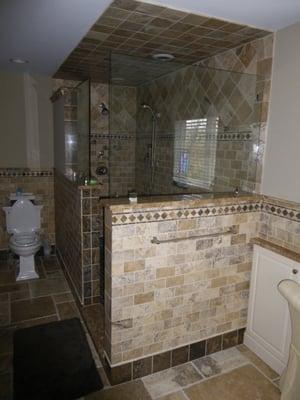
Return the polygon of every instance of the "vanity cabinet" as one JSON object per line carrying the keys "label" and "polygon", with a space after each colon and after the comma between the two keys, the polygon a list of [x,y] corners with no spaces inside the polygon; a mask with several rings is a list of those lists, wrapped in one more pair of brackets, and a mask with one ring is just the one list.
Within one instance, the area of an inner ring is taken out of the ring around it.
{"label": "vanity cabinet", "polygon": [[284,279],[290,279],[298,281],[300,274],[300,265],[299,263],[254,244],[254,250],[250,290],[247,326],[244,343],[255,353],[277,372],[281,374],[287,363],[288,359],[291,334],[289,311],[287,302],[280,294],[277,287],[278,283]]}

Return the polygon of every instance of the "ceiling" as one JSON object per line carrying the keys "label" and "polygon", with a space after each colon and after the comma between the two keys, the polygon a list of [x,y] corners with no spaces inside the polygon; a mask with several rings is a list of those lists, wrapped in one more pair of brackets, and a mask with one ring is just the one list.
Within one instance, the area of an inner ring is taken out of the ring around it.
{"label": "ceiling", "polygon": [[[268,35],[270,31],[263,30],[214,18],[199,15],[133,0],[114,0],[105,12],[98,20],[65,61],[55,75],[56,78],[71,79],[83,79],[90,78],[96,81],[107,82],[110,68],[108,60],[110,52],[127,55],[151,60],[154,55],[168,53],[175,57],[170,63],[191,64],[258,38]],[[113,63],[112,68],[116,68]]]}
{"label": "ceiling", "polygon": [[[0,0],[0,69],[23,72],[27,71],[47,75],[53,75],[58,68],[84,36],[110,3],[110,0]],[[150,2],[176,9],[214,17],[257,27],[266,30],[276,30],[289,25],[300,20],[300,0],[253,0],[249,1],[231,0],[151,0]],[[9,62],[9,58],[21,58],[29,60],[29,64],[23,65],[14,65]]]}
{"label": "ceiling", "polygon": [[[21,72],[27,71],[44,75],[53,75],[56,70],[93,24],[109,4],[111,0],[0,0],[0,69]],[[21,65],[13,64],[9,62],[9,58],[18,58],[29,60],[29,64]]]}
{"label": "ceiling", "polygon": [[173,8],[200,14],[207,15],[243,24],[257,27],[263,29],[276,31],[299,21],[300,21],[300,0],[211,0],[144,0],[144,1]]}

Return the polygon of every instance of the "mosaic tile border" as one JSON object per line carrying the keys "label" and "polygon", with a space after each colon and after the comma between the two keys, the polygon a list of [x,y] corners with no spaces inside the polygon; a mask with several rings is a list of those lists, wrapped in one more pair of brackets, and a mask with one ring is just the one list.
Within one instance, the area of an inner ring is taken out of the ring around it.
{"label": "mosaic tile border", "polygon": [[175,220],[191,218],[208,217],[212,217],[222,215],[230,215],[240,213],[244,213],[261,211],[262,207],[261,202],[249,202],[245,204],[233,204],[222,207],[210,206],[195,208],[169,209],[165,209],[161,211],[157,209],[151,211],[123,213],[113,213],[112,218],[112,225],[123,225],[150,222],[154,222],[170,220]]}
{"label": "mosaic tile border", "polygon": [[300,222],[300,209],[291,208],[280,206],[277,204],[272,204],[274,203],[267,201],[269,202],[265,202],[261,203],[263,204],[262,210],[269,214],[278,216],[287,219],[298,222]]}
{"label": "mosaic tile border", "polygon": [[[253,134],[251,133],[227,133],[223,133],[213,134],[209,134],[205,133],[200,135],[197,135],[197,139],[195,140],[201,140],[208,141],[206,140],[219,141],[252,141],[253,139]],[[157,139],[162,140],[174,139],[175,138],[175,134],[158,134],[158,135]],[[137,140],[148,139],[149,139],[149,135],[139,135],[138,133]]]}
{"label": "mosaic tile border", "polygon": [[245,328],[239,328],[222,334],[177,348],[140,359],[115,366],[111,366],[107,360],[107,355],[104,356],[104,368],[111,385],[115,385],[132,380],[137,379],[168,368],[180,365],[193,360],[207,356],[210,354],[230,348],[243,343]]}
{"label": "mosaic tile border", "polygon": [[183,219],[191,218],[208,217],[222,215],[229,215],[239,213],[243,213],[263,211],[269,214],[278,216],[282,218],[288,219],[293,221],[300,222],[300,209],[280,206],[269,201],[263,200],[259,202],[248,202],[245,204],[232,204],[225,206],[214,206],[194,208],[166,209],[163,210],[155,209],[151,211],[142,211],[123,213],[113,213],[112,218],[112,226],[141,223]]}
{"label": "mosaic tile border", "polygon": [[28,168],[17,168],[9,169],[11,168],[6,168],[4,169],[0,169],[0,177],[23,177],[21,176],[30,177],[41,177],[45,176],[46,177],[53,176],[53,171],[52,169],[46,170],[32,170]]}
{"label": "mosaic tile border", "polygon": [[130,140],[135,139],[135,136],[131,135],[121,134],[105,134],[91,133],[90,136],[91,139],[111,139],[126,140]]}

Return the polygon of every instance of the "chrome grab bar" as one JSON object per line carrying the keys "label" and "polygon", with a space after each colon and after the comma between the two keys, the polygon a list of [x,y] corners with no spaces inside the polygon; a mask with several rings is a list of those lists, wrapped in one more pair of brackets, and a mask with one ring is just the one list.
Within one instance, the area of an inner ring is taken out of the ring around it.
{"label": "chrome grab bar", "polygon": [[224,235],[235,234],[237,233],[237,229],[234,225],[233,227],[231,227],[227,230],[218,232],[200,235],[195,235],[187,237],[175,238],[160,240],[155,236],[152,238],[151,243],[156,244],[158,245],[163,243],[178,242],[184,240],[197,239],[201,239],[211,237],[216,237]]}

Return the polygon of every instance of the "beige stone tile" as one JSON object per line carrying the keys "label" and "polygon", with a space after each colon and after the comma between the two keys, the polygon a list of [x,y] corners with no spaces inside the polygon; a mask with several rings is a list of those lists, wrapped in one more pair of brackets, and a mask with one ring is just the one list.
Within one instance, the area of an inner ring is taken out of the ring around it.
{"label": "beige stone tile", "polygon": [[52,315],[56,315],[56,312],[52,298],[50,296],[42,297],[36,299],[22,300],[11,303],[11,324],[18,323],[24,321],[43,317]]}
{"label": "beige stone tile", "polygon": [[36,297],[45,296],[52,294],[57,294],[66,292],[70,291],[67,282],[64,278],[55,278],[51,279],[45,279],[33,281],[32,280],[29,284],[32,297]]}
{"label": "beige stone tile", "polygon": [[152,291],[150,292],[138,294],[134,296],[134,304],[137,305],[141,304],[146,303],[152,302],[154,299],[154,291]]}
{"label": "beige stone tile", "polygon": [[80,319],[81,317],[75,302],[73,301],[69,302],[66,302],[57,304],[56,306],[58,310],[59,318],[62,320],[66,319],[75,318],[76,317]]}
{"label": "beige stone tile", "polygon": [[208,377],[214,376],[214,375],[226,372],[230,370],[244,365],[249,363],[248,359],[241,354],[236,348],[231,348],[226,350],[215,353],[209,356],[194,360],[193,362],[203,376]]}
{"label": "beige stone tile", "polygon": [[85,396],[85,400],[144,400],[151,400],[150,396],[143,384],[141,380],[134,381],[108,388],[92,394],[87,396]]}
{"label": "beige stone tile", "polygon": [[186,398],[183,392],[181,391],[177,391],[179,392],[175,392],[161,397],[157,400],[186,400]]}
{"label": "beige stone tile", "polygon": [[229,372],[196,384],[184,390],[185,393],[190,400],[254,400],[280,400],[280,390],[261,374],[260,374],[258,370],[251,365],[246,365]]}
{"label": "beige stone tile", "polygon": [[183,387],[190,385],[202,379],[201,375],[199,374],[191,363],[187,363],[182,365],[165,370],[143,378],[145,386],[152,397],[155,398],[160,397],[165,395],[179,390]]}
{"label": "beige stone tile", "polygon": [[278,378],[278,374],[272,369],[254,353],[244,345],[243,344],[238,346],[237,347],[237,348],[242,354],[245,357],[251,362],[266,376],[272,380]]}
{"label": "beige stone tile", "polygon": [[55,295],[52,296],[55,303],[56,304],[63,303],[69,301],[74,301],[74,298],[71,292],[66,292],[64,293],[63,293]]}

